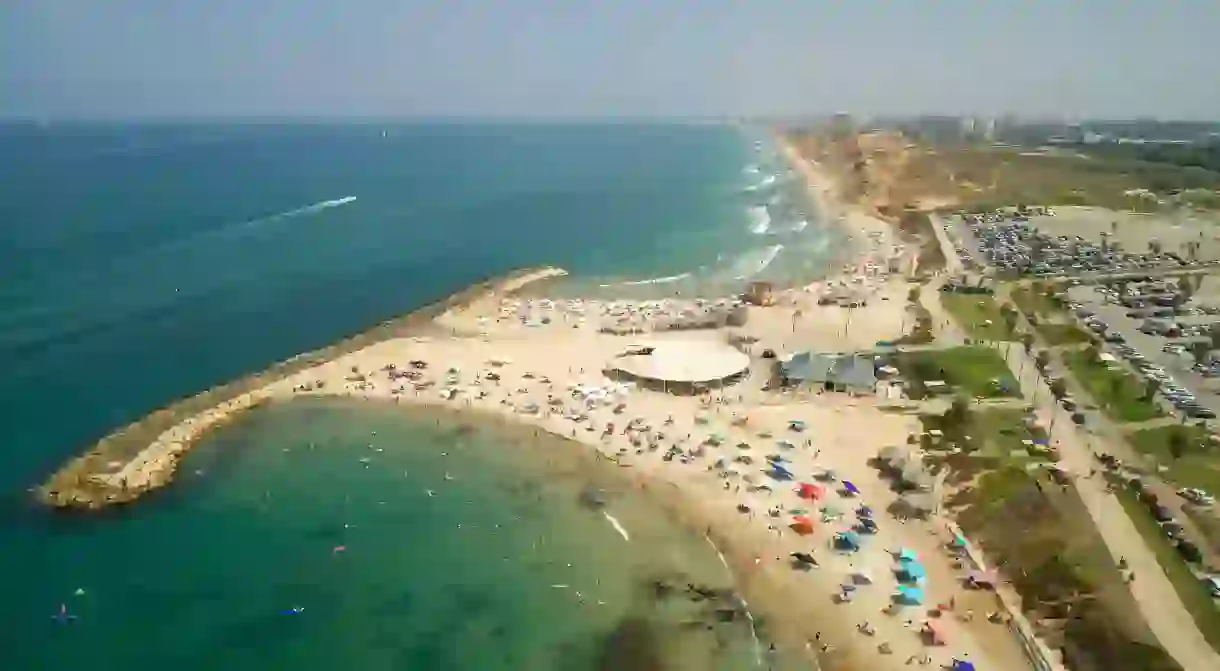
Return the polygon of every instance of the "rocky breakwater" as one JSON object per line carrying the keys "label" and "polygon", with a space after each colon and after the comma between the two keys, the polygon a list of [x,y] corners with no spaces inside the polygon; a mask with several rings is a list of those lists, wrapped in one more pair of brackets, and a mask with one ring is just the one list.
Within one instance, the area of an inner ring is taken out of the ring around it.
{"label": "rocky breakwater", "polygon": [[511,293],[530,283],[566,275],[563,269],[546,266],[520,269],[479,282],[400,317],[391,319],[332,345],[276,363],[265,370],[178,401],[102,438],[87,452],[69,460],[35,491],[38,501],[59,508],[94,509],[130,502],[173,481],[180,458],[207,432],[272,399],[284,379],[384,341],[430,332],[437,318],[485,300]]}

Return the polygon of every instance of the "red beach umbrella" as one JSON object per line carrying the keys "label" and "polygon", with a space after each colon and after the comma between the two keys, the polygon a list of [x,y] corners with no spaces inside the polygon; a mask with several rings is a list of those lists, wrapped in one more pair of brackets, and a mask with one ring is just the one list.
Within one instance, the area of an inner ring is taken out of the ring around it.
{"label": "red beach umbrella", "polygon": [[788,527],[800,535],[811,535],[814,531],[813,523],[811,519],[806,516],[800,515],[793,517],[793,521]]}

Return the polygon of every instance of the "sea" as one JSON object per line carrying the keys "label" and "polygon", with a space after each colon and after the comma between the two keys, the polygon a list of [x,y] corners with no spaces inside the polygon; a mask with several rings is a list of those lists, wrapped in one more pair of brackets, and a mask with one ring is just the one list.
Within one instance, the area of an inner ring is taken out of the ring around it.
{"label": "sea", "polygon": [[92,515],[52,512],[33,504],[30,490],[66,459],[113,429],[182,397],[400,315],[481,279],[525,265],[560,265],[573,273],[556,292],[651,296],[724,294],[756,279],[788,284],[814,278],[834,265],[847,240],[822,219],[761,129],[709,124],[328,123],[257,122],[125,123],[16,123],[0,125],[0,588],[0,669],[292,669],[649,670],[798,668],[770,648],[765,620],[754,618],[715,545],[617,470],[564,441],[482,419],[335,400],[300,401],[258,410],[213,433],[187,456],[176,484],[133,505]]}

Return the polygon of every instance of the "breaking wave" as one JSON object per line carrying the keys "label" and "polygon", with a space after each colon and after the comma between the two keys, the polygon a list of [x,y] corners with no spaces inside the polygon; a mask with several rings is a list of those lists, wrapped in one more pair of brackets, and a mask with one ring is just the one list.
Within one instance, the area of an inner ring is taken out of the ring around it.
{"label": "breaking wave", "polygon": [[744,191],[757,191],[769,188],[774,185],[777,179],[776,175],[771,174],[764,177],[760,182],[745,187]]}
{"label": "breaking wave", "polygon": [[687,272],[678,275],[615,283],[605,284],[600,284],[599,287],[604,288],[616,286],[636,286],[662,284],[678,282],[687,279],[691,277],[693,273]]}
{"label": "breaking wave", "polygon": [[783,248],[782,243],[752,250],[737,258],[730,266],[729,270],[733,278],[739,280],[749,279],[764,271],[775,259]]}
{"label": "breaking wave", "polygon": [[756,206],[748,209],[748,214],[750,221],[750,231],[755,234],[765,234],[769,231],[771,223],[771,218],[768,210],[766,206]]}

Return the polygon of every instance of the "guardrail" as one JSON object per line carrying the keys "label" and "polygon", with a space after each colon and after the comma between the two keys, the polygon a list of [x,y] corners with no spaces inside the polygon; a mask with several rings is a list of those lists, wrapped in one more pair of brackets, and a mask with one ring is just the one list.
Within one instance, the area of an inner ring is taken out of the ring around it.
{"label": "guardrail", "polygon": [[[1007,616],[1008,627],[1025,654],[1032,668],[1038,671],[1067,671],[1058,657],[1034,632],[1031,625],[1020,609],[1020,599],[1011,586],[1004,584],[995,584],[995,592]],[[945,525],[952,538],[962,538],[966,561],[976,570],[986,571],[986,564],[982,554],[954,522],[946,521]]]}

